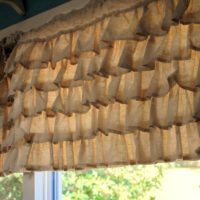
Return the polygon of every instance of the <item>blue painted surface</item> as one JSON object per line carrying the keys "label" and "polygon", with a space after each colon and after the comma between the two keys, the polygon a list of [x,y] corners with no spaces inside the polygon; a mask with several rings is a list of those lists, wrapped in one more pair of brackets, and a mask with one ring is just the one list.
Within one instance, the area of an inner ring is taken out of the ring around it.
{"label": "blue painted surface", "polygon": [[52,172],[52,184],[53,190],[52,190],[53,192],[52,197],[53,195],[53,200],[61,200],[62,198],[62,186],[61,177],[61,173],[59,172]]}
{"label": "blue painted surface", "polygon": [[7,5],[2,3],[0,3],[0,29],[2,29],[19,22],[29,18],[45,11],[53,8],[69,1],[71,0],[24,0],[24,3],[26,11],[26,15],[22,16],[18,15],[14,9]]}

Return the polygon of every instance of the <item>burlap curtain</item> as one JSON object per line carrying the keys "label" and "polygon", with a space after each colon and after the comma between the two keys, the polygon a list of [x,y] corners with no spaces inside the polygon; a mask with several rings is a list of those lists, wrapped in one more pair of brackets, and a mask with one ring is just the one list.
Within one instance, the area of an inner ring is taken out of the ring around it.
{"label": "burlap curtain", "polygon": [[92,167],[127,164],[150,163],[165,161],[173,161],[177,159],[196,160],[200,158],[200,29],[200,0],[91,0],[85,7],[80,10],[56,16],[53,20],[41,27],[23,34],[7,60],[2,74],[0,98],[0,125],[1,129],[0,140],[0,169],[1,173],[30,170],[67,170],[72,168],[81,169],[88,167]]}

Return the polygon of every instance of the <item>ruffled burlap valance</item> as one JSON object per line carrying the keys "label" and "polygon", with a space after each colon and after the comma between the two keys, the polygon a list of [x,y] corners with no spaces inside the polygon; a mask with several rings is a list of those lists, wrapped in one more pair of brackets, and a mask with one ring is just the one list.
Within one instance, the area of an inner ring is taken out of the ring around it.
{"label": "ruffled burlap valance", "polygon": [[1,129],[0,140],[0,172],[5,173],[29,170],[62,170],[123,164],[153,163],[163,161],[173,161],[177,159],[196,160],[200,159],[200,14],[200,0],[91,0],[85,7],[78,11],[73,11],[65,15],[59,15],[42,27],[23,34],[7,60],[1,84],[0,105],[0,125]]}

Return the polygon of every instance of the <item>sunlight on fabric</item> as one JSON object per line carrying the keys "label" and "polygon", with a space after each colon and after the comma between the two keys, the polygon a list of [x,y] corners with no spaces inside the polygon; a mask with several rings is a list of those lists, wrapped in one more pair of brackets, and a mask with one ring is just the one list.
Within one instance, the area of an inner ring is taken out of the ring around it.
{"label": "sunlight on fabric", "polygon": [[105,166],[152,163],[174,161],[178,159],[189,160],[199,160],[200,154],[199,122],[200,116],[200,80],[200,42],[199,38],[200,28],[200,1],[196,0],[190,1],[140,0],[103,0],[97,1],[91,0],[83,9],[60,15],[41,27],[21,34],[10,54],[3,50],[5,54],[0,62],[2,67],[0,89],[0,123],[1,127],[0,142],[0,173],[5,174],[20,171],[55,170],[84,169]]}

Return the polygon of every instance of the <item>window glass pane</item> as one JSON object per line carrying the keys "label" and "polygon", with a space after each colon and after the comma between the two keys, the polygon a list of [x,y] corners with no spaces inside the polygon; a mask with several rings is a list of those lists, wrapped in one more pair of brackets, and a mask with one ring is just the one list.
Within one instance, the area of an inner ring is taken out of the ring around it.
{"label": "window glass pane", "polygon": [[18,173],[10,175],[4,177],[0,177],[0,199],[5,200],[22,200],[23,193],[22,189],[23,185],[23,174],[21,173]]}
{"label": "window glass pane", "polygon": [[152,165],[144,165],[120,167],[104,169],[105,168],[83,171],[74,171],[62,172],[62,200],[133,200],[160,200],[179,199],[183,200],[194,199],[200,199],[200,162],[195,161],[193,162],[185,162],[167,163]]}
{"label": "window glass pane", "polygon": [[63,200],[124,200],[135,199],[140,200],[151,199],[151,200],[155,199],[155,195],[161,187],[161,183],[163,176],[163,168],[159,165],[139,165],[137,166],[132,166],[120,167],[104,169],[104,168],[85,171],[80,171],[76,172],[72,171],[62,173]]}

